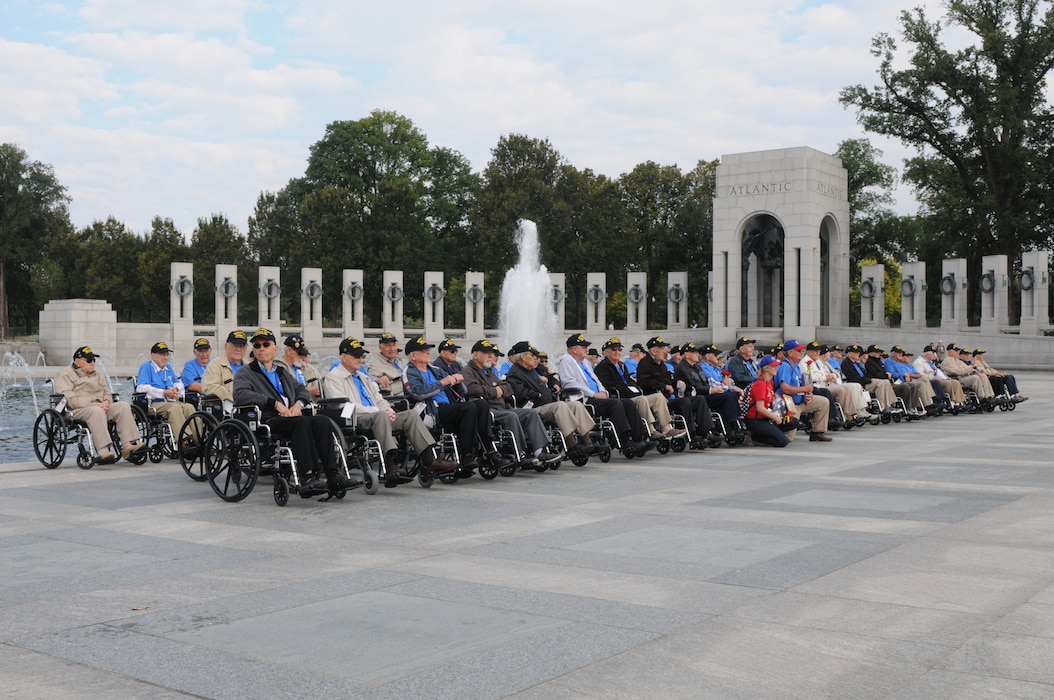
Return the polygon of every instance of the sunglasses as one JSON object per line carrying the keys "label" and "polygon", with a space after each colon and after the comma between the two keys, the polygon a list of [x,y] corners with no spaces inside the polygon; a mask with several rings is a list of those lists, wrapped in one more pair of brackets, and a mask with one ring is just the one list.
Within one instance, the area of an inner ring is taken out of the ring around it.
{"label": "sunglasses", "polygon": [[92,364],[96,362],[95,358],[87,359],[89,358],[80,358],[82,359],[87,363]]}
{"label": "sunglasses", "polygon": [[252,345],[254,349],[267,348],[271,347],[272,343],[269,341],[263,341],[259,342],[254,342]]}

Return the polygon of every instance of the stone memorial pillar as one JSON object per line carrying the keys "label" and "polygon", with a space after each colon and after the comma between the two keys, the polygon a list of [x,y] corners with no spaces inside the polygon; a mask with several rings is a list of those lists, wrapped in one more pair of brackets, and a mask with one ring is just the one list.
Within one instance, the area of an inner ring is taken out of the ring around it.
{"label": "stone memorial pillar", "polygon": [[423,321],[425,338],[429,342],[437,345],[445,338],[444,303],[445,296],[444,279],[444,273],[439,271],[426,271],[424,280]]}
{"label": "stone memorial pillar", "polygon": [[[554,343],[567,336],[565,307],[566,293],[566,279],[564,273],[549,273],[551,286],[550,301],[552,311],[556,317],[556,338],[541,339],[537,342]],[[558,356],[558,351],[563,349],[558,345],[539,347],[547,352],[554,358]]]}
{"label": "stone memorial pillar", "polygon": [[173,346],[185,357],[192,345],[194,339],[193,296],[194,289],[193,280],[193,263],[175,262],[170,265],[170,315],[173,335],[172,340]]}
{"label": "stone memorial pillar", "polygon": [[594,342],[608,332],[606,318],[606,273],[587,272],[586,306],[587,314],[586,335]]}
{"label": "stone memorial pillar", "polygon": [[688,327],[688,275],[686,271],[668,272],[667,305],[667,329],[684,329]]}
{"label": "stone memorial pillar", "polygon": [[342,307],[342,331],[345,337],[352,336],[360,340],[364,340],[364,327],[365,323],[363,317],[364,283],[363,269],[344,269],[342,277],[343,292]]}
{"label": "stone memorial pillar", "polygon": [[981,327],[987,332],[997,333],[1009,324],[1008,308],[1009,294],[1008,260],[1006,255],[991,255],[982,257],[982,268],[979,283],[981,294]]}
{"label": "stone memorial pillar", "polygon": [[301,268],[301,334],[309,350],[316,353],[321,353],[323,336],[323,301],[322,268]]}
{"label": "stone memorial pillar", "polygon": [[646,332],[648,328],[648,308],[647,273],[641,272],[628,272],[627,277],[627,315],[626,332]]}
{"label": "stone memorial pillar", "polygon": [[215,290],[215,313],[216,335],[212,343],[215,352],[225,341],[228,334],[238,328],[238,271],[236,265],[218,264],[215,267],[215,277],[216,281]]}
{"label": "stone memorial pillar", "polygon": [[885,319],[884,296],[885,292],[884,275],[884,264],[862,265],[862,274],[860,287],[861,307],[861,327],[884,327]]}
{"label": "stone memorial pillar", "polygon": [[941,323],[941,328],[955,331],[968,325],[967,304],[967,295],[968,281],[966,260],[961,258],[942,260],[942,276],[938,290],[941,295],[942,304]]}
{"label": "stone memorial pillar", "polygon": [[484,273],[480,272],[466,272],[465,313],[465,341],[469,348],[477,341],[485,337],[485,296]]}
{"label": "stone memorial pillar", "polygon": [[[271,266],[260,266],[258,270],[259,289],[258,287],[258,326],[267,328],[273,331],[277,336],[281,334],[281,273],[280,268]],[[252,329],[248,329],[251,334]]]}
{"label": "stone memorial pillar", "polygon": [[1019,282],[1021,301],[1021,312],[1020,329],[1021,335],[1042,335],[1042,327],[1049,325],[1049,251],[1031,251],[1022,254],[1021,271]]}
{"label": "stone memorial pillar", "polygon": [[902,310],[901,323],[901,328],[914,328],[921,329],[926,328],[926,299],[927,295],[926,274],[926,262],[905,262],[902,267],[902,278],[900,284],[901,306]]}
{"label": "stone memorial pillar", "polygon": [[404,299],[403,271],[384,270],[382,278],[383,293],[382,330],[395,334],[398,339],[403,340],[403,321]]}

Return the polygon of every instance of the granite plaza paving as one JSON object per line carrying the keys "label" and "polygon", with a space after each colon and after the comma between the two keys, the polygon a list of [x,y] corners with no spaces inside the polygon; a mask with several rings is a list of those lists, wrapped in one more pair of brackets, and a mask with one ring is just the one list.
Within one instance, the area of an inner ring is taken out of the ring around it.
{"label": "granite plaza paving", "polygon": [[1030,400],[1015,410],[837,432],[829,445],[798,440],[785,449],[739,447],[563,467],[558,471],[421,488],[415,484],[335,501],[293,500],[284,508],[275,507],[265,480],[243,503],[225,504],[171,461],[137,467],[118,464],[81,471],[71,461],[51,472],[32,462],[0,466],[0,696],[23,698],[660,698],[1054,698],[1054,374],[1018,373]]}

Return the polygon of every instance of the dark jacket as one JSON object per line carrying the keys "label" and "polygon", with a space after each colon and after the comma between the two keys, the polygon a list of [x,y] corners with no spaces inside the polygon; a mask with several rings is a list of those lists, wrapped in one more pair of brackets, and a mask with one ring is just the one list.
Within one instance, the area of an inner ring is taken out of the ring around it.
{"label": "dark jacket", "polygon": [[298,401],[304,406],[311,404],[312,398],[306,387],[295,380],[287,369],[276,362],[274,366],[277,371],[283,390],[281,396],[261,368],[260,363],[254,360],[246,365],[234,375],[233,400],[236,405],[255,405],[261,408],[264,420],[277,416],[274,403],[281,400],[283,394],[288,400],[288,405]]}
{"label": "dark jacket", "polygon": [[661,393],[669,397],[669,393],[666,389],[667,385],[673,386],[674,380],[665,364],[658,361],[649,354],[645,354],[639,362],[637,370],[637,383],[645,394]]}
{"label": "dark jacket", "polygon": [[433,398],[442,391],[452,403],[465,400],[466,392],[465,385],[461,383],[450,387],[443,385],[440,380],[448,375],[443,369],[433,364],[428,366],[435,378],[435,381],[429,382],[421,370],[411,363],[405,370],[406,382],[404,392],[411,400],[425,403],[427,412],[433,416],[438,415],[438,406]]}
{"label": "dark jacket", "polygon": [[674,373],[674,381],[684,381],[688,388],[687,394],[694,395],[705,396],[709,395],[710,389],[709,379],[703,371],[700,365],[692,366],[687,361],[682,359],[678,364]]}
{"label": "dark jacket", "polygon": [[603,358],[594,366],[594,372],[610,395],[621,398],[631,398],[642,395],[644,393],[633,378],[624,363],[619,362],[617,367],[607,358]]}
{"label": "dark jacket", "polygon": [[872,379],[890,379],[882,359],[869,356],[865,363],[866,372],[868,377]]}
{"label": "dark jacket", "polygon": [[747,363],[740,354],[736,354],[728,360],[728,368],[734,383],[739,387],[744,389],[750,386],[754,380],[760,373],[755,360],[751,359],[750,362],[754,369],[754,374],[751,373]]}
{"label": "dark jacket", "polygon": [[858,384],[865,387],[871,383],[871,379],[867,376],[866,365],[862,372],[847,356],[842,362],[841,367],[841,372],[845,381]]}
{"label": "dark jacket", "polygon": [[[513,394],[513,390],[510,384],[499,377],[495,369],[484,369],[470,361],[465,366],[462,372],[468,398],[484,398],[490,407],[499,410],[507,409],[506,402]],[[500,388],[502,396],[498,396],[497,388]]]}
{"label": "dark jacket", "polygon": [[526,406],[528,401],[533,403],[535,407],[555,402],[556,398],[547,383],[542,381],[540,376],[534,371],[525,368],[518,364],[513,364],[506,376],[506,381],[510,385],[519,406]]}

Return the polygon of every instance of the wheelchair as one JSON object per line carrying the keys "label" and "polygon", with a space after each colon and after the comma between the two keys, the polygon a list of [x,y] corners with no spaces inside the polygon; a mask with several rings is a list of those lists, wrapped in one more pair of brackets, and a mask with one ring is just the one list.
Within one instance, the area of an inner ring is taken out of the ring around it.
{"label": "wheelchair", "polygon": [[140,427],[140,433],[147,443],[146,453],[152,463],[159,463],[166,458],[176,458],[180,455],[175,438],[165,417],[150,411],[150,403],[145,393],[136,393],[132,395],[133,413],[138,409],[136,420]]}
{"label": "wheelchair", "polygon": [[[221,399],[214,396],[188,395],[188,403],[193,403],[198,409],[187,420],[180,430],[176,444],[181,448],[177,450],[180,464],[187,476],[195,481],[204,482],[207,478],[203,447],[214,428],[231,416],[225,409]],[[165,422],[165,429],[169,428]]]}
{"label": "wheelchair", "polygon": [[[317,404],[317,411],[322,415],[329,417],[340,430],[345,442],[345,460],[356,464],[363,471],[364,477],[368,469],[372,474],[371,479],[384,483],[386,487],[393,487],[416,480],[422,488],[430,488],[435,480],[421,468],[420,459],[414,450],[408,445],[404,435],[398,431],[392,432],[397,444],[398,474],[388,475],[380,442],[367,430],[358,427],[354,412],[350,416],[345,413],[345,407],[352,402],[345,398],[321,398]],[[408,407],[398,404],[407,402],[396,399],[392,404],[396,411],[404,410]],[[366,493],[371,493],[367,487]]]}
{"label": "wheelchair", "polygon": [[731,429],[725,423],[720,413],[712,410],[711,414],[714,425],[714,431],[723,436],[725,443],[731,446],[736,446],[744,443],[747,437],[750,433],[742,419],[737,419],[735,426]]}
{"label": "wheelchair", "polygon": [[[86,471],[98,464],[113,464],[120,458],[101,460],[86,421],[73,418],[71,410],[67,408],[65,395],[52,393],[49,398],[49,407],[39,414],[33,426],[33,437],[34,451],[41,464],[48,469],[55,469],[63,462],[71,445],[77,445],[76,465]],[[132,404],[131,410],[142,437],[147,420],[140,408]],[[114,421],[107,421],[111,443],[119,448],[121,443]],[[147,452],[142,450],[132,454],[129,461],[140,466],[147,459]],[[112,401],[119,401],[119,395],[113,394]],[[116,448],[115,453],[119,455],[120,450]]]}
{"label": "wheelchair", "polygon": [[[565,392],[560,395],[560,400],[571,401],[583,401],[590,415],[594,421],[594,425],[590,433],[590,439],[597,448],[596,455],[602,463],[608,463],[611,458],[613,449],[621,451],[627,458],[631,458],[644,455],[644,451],[638,452],[628,449],[624,450],[620,439],[611,420],[597,416],[594,406],[584,401],[582,394]],[[588,461],[590,455],[579,454],[568,456],[574,466],[584,466]]]}
{"label": "wheelchair", "polygon": [[343,499],[348,491],[361,487],[369,496],[375,494],[380,486],[377,474],[365,463],[355,463],[356,471],[360,471],[361,479],[352,479],[347,458],[348,449],[339,425],[333,424],[332,437],[335,442],[334,451],[338,458],[338,473],[353,483],[347,488],[318,490],[310,488],[301,478],[290,446],[284,441],[272,435],[271,428],[261,419],[262,413],[258,406],[242,406],[234,408],[232,415],[215,426],[203,446],[205,475],[214,492],[225,502],[240,502],[252,492],[260,476],[271,476],[273,480],[272,495],[277,506],[286,506],[292,493],[306,499],[322,495],[321,501],[327,501],[331,498]]}

